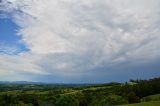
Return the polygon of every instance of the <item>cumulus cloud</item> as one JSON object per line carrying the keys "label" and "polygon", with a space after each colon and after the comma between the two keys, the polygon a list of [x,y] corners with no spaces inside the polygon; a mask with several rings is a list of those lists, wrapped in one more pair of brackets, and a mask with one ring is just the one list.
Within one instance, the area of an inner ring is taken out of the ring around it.
{"label": "cumulus cloud", "polygon": [[[1,7],[0,9],[11,14],[12,17],[17,25],[21,27],[18,32],[18,35],[22,37],[22,42],[28,47],[30,51],[22,55],[29,55],[27,60],[31,60],[35,62],[29,63],[31,68],[28,69],[28,71],[35,72],[38,70],[43,70],[42,73],[58,74],[62,74],[71,73],[68,75],[76,75],[81,73],[81,71],[85,71],[94,69],[98,67],[107,67],[123,62],[129,61],[133,62],[142,61],[142,62],[156,59],[160,57],[160,44],[159,46],[160,38],[160,6],[159,8],[160,2],[159,0],[122,0],[76,0],[46,0],[48,1],[40,0],[22,0],[24,1],[16,0],[2,0]],[[23,56],[19,56],[17,60],[23,61]],[[22,64],[17,66],[23,67],[26,65]],[[16,67],[12,69],[18,70]]]}

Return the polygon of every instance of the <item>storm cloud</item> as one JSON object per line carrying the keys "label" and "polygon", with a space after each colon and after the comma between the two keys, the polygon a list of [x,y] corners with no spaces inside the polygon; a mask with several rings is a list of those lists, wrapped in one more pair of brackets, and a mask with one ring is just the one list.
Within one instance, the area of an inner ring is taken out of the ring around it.
{"label": "storm cloud", "polygon": [[[3,67],[7,65],[12,68],[1,68],[1,73],[5,73],[12,70],[16,73],[28,73],[33,74],[33,80],[35,74],[42,76],[61,76],[59,77],[69,81],[77,79],[79,83],[82,77],[93,77],[90,79],[85,78],[87,83],[90,80],[100,80],[106,81],[105,76],[110,77],[109,80],[114,80],[113,75],[118,77],[118,73],[123,73],[126,77],[128,72],[133,73],[134,75],[133,67],[138,71],[145,72],[144,67],[155,62],[159,61],[160,55],[160,6],[160,0],[111,0],[113,1],[107,0],[46,0],[3,0],[0,4],[1,11],[13,20],[20,28],[18,29],[17,36],[21,36],[20,42],[21,42],[30,50],[14,55],[1,54],[0,66]],[[14,64],[15,61],[20,62],[20,64]],[[137,68],[140,64],[144,68]],[[3,66],[2,62],[7,64]],[[120,67],[117,69],[114,67]]]}

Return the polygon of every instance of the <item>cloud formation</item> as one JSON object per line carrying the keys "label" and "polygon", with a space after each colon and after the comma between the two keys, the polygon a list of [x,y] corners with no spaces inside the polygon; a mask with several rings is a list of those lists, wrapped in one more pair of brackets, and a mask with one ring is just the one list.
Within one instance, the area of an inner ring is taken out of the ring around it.
{"label": "cloud formation", "polygon": [[[1,7],[0,9],[10,14],[14,20],[17,25],[21,27],[18,32],[18,35],[22,37],[22,41],[30,51],[29,52],[21,53],[15,60],[14,56],[8,56],[9,59],[14,60],[22,64],[5,63],[16,67],[11,67],[16,73],[16,70],[23,70],[23,68],[32,73],[39,73],[43,74],[50,73],[48,74],[58,75],[79,76],[83,73],[87,71],[96,69],[98,67],[114,67],[118,64],[125,62],[148,62],[160,58],[160,44],[159,46],[160,38],[160,6],[159,8],[160,2],[159,0],[122,0],[75,0],[25,0],[21,1],[19,0],[2,0]],[[6,62],[7,60],[1,54],[2,61]],[[23,59],[25,55],[27,60],[27,61]],[[2,68],[6,65],[0,64]],[[11,69],[5,69],[1,68],[5,71]],[[26,64],[29,64],[30,67],[28,68]],[[106,73],[110,73],[109,71]]]}

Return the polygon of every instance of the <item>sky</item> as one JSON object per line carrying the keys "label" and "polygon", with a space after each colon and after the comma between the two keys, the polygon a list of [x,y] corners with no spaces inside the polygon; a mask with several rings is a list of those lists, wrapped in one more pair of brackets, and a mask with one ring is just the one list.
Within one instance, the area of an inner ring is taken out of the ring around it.
{"label": "sky", "polygon": [[0,0],[0,81],[31,81],[42,82],[65,83],[102,83],[115,81],[124,82],[133,79],[148,79],[160,76],[160,8],[160,0],[86,0]]}

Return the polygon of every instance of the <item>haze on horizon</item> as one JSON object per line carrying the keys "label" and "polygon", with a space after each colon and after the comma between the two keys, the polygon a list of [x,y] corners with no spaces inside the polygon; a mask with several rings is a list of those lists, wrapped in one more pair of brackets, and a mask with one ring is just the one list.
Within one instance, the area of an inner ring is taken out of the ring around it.
{"label": "haze on horizon", "polygon": [[0,80],[5,81],[25,81],[71,83],[99,83],[115,81],[126,81],[130,79],[142,79],[156,77],[160,76],[160,20],[160,0],[85,0],[12,0],[0,0]]}

